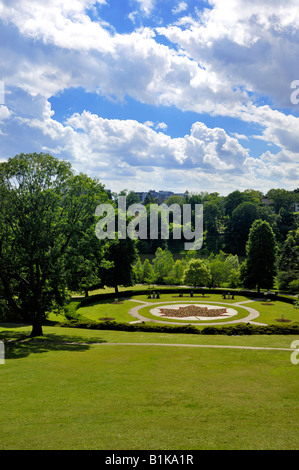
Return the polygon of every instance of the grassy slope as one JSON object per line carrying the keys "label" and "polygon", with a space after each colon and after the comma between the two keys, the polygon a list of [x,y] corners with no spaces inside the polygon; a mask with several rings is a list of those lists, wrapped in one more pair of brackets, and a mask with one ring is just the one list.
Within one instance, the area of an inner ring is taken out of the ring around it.
{"label": "grassy slope", "polygon": [[[159,450],[194,449],[298,449],[298,382],[299,366],[292,365],[289,351],[278,351],[182,348],[153,346],[91,345],[81,343],[112,342],[206,344],[289,348],[292,341],[299,337],[287,336],[243,336],[237,337],[131,332],[82,330],[45,326],[44,337],[20,343],[9,351],[6,344],[6,365],[0,365],[1,429],[0,449],[155,449]],[[116,321],[128,321],[128,307],[135,303],[127,301],[120,305],[105,301],[81,309],[93,321],[106,315],[115,316]],[[285,317],[298,322],[299,312],[289,305],[278,302],[271,306],[254,302],[249,304],[261,312],[258,321],[273,323],[284,313]],[[30,331],[30,327],[0,326],[0,339],[14,338]],[[208,300],[223,301],[222,296]],[[159,301],[177,300],[163,297]],[[139,300],[149,300],[138,296]]]}

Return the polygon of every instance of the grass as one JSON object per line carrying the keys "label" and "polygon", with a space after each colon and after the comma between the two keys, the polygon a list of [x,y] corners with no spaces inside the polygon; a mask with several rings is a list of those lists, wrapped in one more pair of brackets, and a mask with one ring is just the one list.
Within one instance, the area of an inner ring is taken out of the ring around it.
{"label": "grass", "polygon": [[[79,308],[76,312],[89,320],[98,321],[102,321],[106,318],[112,318],[116,321],[121,322],[130,322],[136,320],[129,314],[129,310],[139,304],[128,299],[123,299],[121,304],[115,304],[113,299],[98,301]],[[278,324],[277,319],[285,318],[293,322],[299,322],[299,310],[294,309],[293,305],[278,301],[274,301],[269,304],[264,300],[254,300],[247,305],[259,311],[260,315],[255,321],[267,324]],[[174,292],[169,294],[161,294],[159,299],[148,299],[146,295],[136,295],[131,298],[141,302],[146,302],[154,304],[158,304],[162,302],[175,302],[182,303],[186,302],[191,303],[196,301],[202,303],[209,302],[214,302],[218,305],[225,304],[233,304],[250,300],[248,297],[240,296],[236,295],[234,299],[223,299],[221,294],[206,294],[205,296],[199,295],[192,298],[186,294],[180,297]],[[234,305],[231,306],[238,311],[238,315],[228,319],[214,320],[213,324],[241,319],[247,317],[249,312],[241,307],[237,307]],[[158,320],[159,318],[149,313],[150,308],[146,307],[139,311],[140,314],[151,320]],[[172,321],[164,317],[162,321],[170,322]],[[184,320],[176,319],[175,321],[184,322]],[[56,321],[61,321],[61,318],[56,318]],[[55,320],[53,316],[51,320]],[[74,303],[79,302],[74,300]]]}
{"label": "grass", "polygon": [[[57,326],[44,326],[44,336],[39,338],[27,338],[32,328],[26,325],[0,324],[0,340],[5,341],[5,364],[0,366],[1,434],[0,450],[102,450],[235,450],[299,450],[298,418],[298,389],[299,367],[291,363],[291,351],[175,347],[171,344],[197,345],[244,346],[267,348],[289,348],[298,337],[282,335],[234,336],[134,332],[61,328]],[[71,310],[93,321],[108,317],[120,322],[135,321],[129,314],[129,309],[139,304],[126,299],[119,303],[114,303],[113,299],[95,302],[77,309],[81,300],[74,299]],[[248,305],[260,311],[259,322],[272,324],[282,316],[293,321],[298,321],[299,312],[291,305],[275,301],[272,306],[256,300]],[[150,300],[145,296],[135,296],[136,300],[154,303],[171,301],[190,302],[189,296],[177,297],[172,294],[162,294],[159,300]],[[214,302],[218,304],[241,302],[248,298],[223,299],[221,295],[211,294],[193,300]],[[155,343],[157,345],[125,346],[120,343]],[[53,322],[61,321],[61,317],[50,316]],[[94,343],[119,343],[113,346]],[[241,315],[248,311],[237,308]]]}
{"label": "grass", "polygon": [[[290,352],[280,351],[181,348],[156,346],[88,345],[83,343],[104,341],[115,342],[138,342],[249,345],[289,347],[293,337],[200,337],[196,335],[178,335],[105,331],[100,332],[53,327],[45,327],[45,337],[22,342],[12,348],[4,365],[0,366],[1,386],[1,449],[83,449],[127,450],[150,449],[162,450],[229,449],[298,449],[298,368],[290,362]],[[0,338],[15,337],[29,331],[29,327],[11,328],[1,327]]]}
{"label": "grass", "polygon": [[299,309],[295,309],[293,305],[286,303],[278,301],[274,301],[268,303],[264,301],[257,301],[249,303],[249,306],[259,311],[260,315],[257,321],[260,321],[264,323],[271,324],[280,324],[276,320],[282,318],[287,319],[293,322],[299,322]]}
{"label": "grass", "polygon": [[[179,322],[192,324],[193,323],[199,324],[200,323],[211,323],[211,321],[208,317],[203,320],[188,320],[181,318],[170,319],[166,317],[159,317],[154,315],[149,312],[154,307],[152,306],[150,307],[146,307],[139,309],[138,313],[146,318],[154,320],[159,320],[165,322],[172,322],[179,323]],[[219,324],[230,321],[234,320],[238,320],[247,317],[249,314],[249,312],[239,307],[234,306],[233,308],[239,313],[231,317],[227,317],[223,318],[223,317],[216,320],[212,320],[213,324]],[[217,305],[222,306],[221,302],[218,302]],[[193,303],[192,301],[186,302],[187,303]],[[161,304],[161,307],[166,306],[163,304]],[[158,301],[156,305],[159,305]],[[179,302],[183,304],[185,302]],[[225,304],[222,305],[225,306]]]}
{"label": "grass", "polygon": [[112,319],[119,322],[130,322],[135,319],[128,313],[130,308],[135,305],[129,300],[124,300],[119,303],[115,303],[115,299],[110,299],[108,300],[98,301],[79,308],[77,312],[79,315],[94,321],[105,321],[105,319]]}
{"label": "grass", "polygon": [[[120,343],[132,342],[135,343],[160,343],[201,344],[226,345],[240,346],[263,347],[289,348],[292,341],[299,338],[297,336],[289,335],[257,335],[243,336],[207,335],[147,332],[131,332],[112,330],[92,330],[54,327],[48,326],[43,327],[44,335],[36,341],[46,344],[50,341],[54,342],[54,346],[60,342],[93,343],[101,342]],[[16,327],[11,324],[4,326],[0,324],[0,340],[7,338],[18,339],[30,334],[31,326],[22,326]],[[21,351],[27,351],[27,345],[34,345],[35,340],[31,340],[30,343],[25,343],[24,348],[19,344]],[[31,353],[30,347],[27,354]]]}

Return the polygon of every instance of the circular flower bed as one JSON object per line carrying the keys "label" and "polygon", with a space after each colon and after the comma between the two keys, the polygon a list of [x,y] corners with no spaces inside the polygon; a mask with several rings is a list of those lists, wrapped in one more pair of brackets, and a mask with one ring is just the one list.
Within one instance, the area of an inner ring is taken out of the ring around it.
{"label": "circular flower bed", "polygon": [[181,306],[177,309],[169,308],[160,308],[161,316],[172,317],[178,317],[182,318],[195,316],[196,317],[200,316],[203,317],[208,317],[225,316],[227,312],[227,309],[223,307],[209,308],[205,306],[191,305]]}

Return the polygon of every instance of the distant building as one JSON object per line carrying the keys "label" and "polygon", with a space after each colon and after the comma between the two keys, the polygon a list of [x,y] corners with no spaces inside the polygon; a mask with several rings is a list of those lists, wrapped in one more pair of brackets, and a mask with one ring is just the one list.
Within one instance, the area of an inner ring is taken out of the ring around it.
{"label": "distant building", "polygon": [[[268,196],[263,196],[261,199],[261,203],[265,204],[266,205],[270,205],[274,203],[266,197]],[[294,204],[293,202],[293,206],[292,208],[294,212],[299,212],[299,202],[295,202]]]}
{"label": "distant building", "polygon": [[153,197],[151,198],[157,199],[157,203],[162,203],[170,197],[175,195],[184,196],[183,194],[174,193],[174,192],[166,190],[160,190],[158,191],[154,190],[150,190],[146,192],[139,192],[135,191],[135,194],[139,196],[140,200],[140,202],[144,202],[145,199],[148,193],[149,194]]}
{"label": "distant building", "polygon": [[140,200],[140,202],[143,202],[144,201],[147,194],[147,192],[136,192],[135,190],[135,194],[139,196]]}
{"label": "distant building", "polygon": [[271,205],[272,203],[271,199],[270,201],[265,195],[261,200],[262,203],[266,205]]}

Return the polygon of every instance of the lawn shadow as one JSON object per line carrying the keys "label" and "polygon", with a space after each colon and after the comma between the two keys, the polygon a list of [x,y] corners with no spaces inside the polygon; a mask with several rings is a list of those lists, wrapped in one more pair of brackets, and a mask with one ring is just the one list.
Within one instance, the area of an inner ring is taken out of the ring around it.
{"label": "lawn shadow", "polygon": [[2,328],[9,328],[7,329],[15,328],[13,329],[18,328],[28,327],[30,326],[29,324],[21,323],[13,323],[8,322],[2,323],[1,321],[0,326]]}
{"label": "lawn shadow", "polygon": [[46,334],[43,336],[32,338],[26,334],[19,332],[0,332],[0,340],[3,341],[5,349],[5,359],[17,359],[26,357],[32,354],[39,354],[51,351],[64,351],[77,352],[88,351],[92,343],[102,343],[107,341],[100,338],[94,338],[93,341],[84,341],[81,336],[68,335]]}
{"label": "lawn shadow", "polygon": [[129,298],[125,298],[117,297],[119,298],[99,299],[94,299],[94,300],[90,297],[86,299],[88,300],[86,302],[82,301],[79,308],[90,307],[92,307],[100,305],[112,305],[123,304],[124,301],[129,300]]}

